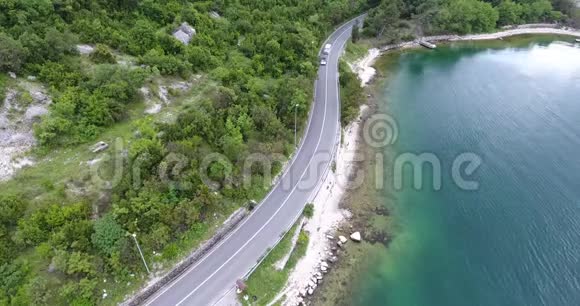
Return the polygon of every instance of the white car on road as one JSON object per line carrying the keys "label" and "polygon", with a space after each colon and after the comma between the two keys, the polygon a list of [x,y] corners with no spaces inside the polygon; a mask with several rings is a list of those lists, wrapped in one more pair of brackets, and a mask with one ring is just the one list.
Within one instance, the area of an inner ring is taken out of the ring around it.
{"label": "white car on road", "polygon": [[331,50],[332,46],[331,44],[327,44],[324,46],[323,53],[325,54],[329,54]]}

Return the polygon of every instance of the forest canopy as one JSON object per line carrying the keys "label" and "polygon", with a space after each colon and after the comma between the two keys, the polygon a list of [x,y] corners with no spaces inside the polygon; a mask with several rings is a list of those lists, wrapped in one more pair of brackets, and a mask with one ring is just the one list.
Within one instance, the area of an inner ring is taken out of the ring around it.
{"label": "forest canopy", "polygon": [[[188,79],[194,74],[204,74],[216,84],[215,89],[191,107],[182,110],[172,122],[157,123],[145,120],[133,123],[136,129],[123,161],[129,169],[111,190],[89,197],[70,197],[65,190],[67,182],[45,182],[39,187],[57,197],[40,197],[36,194],[0,194],[0,305],[92,305],[102,302],[103,289],[112,287],[102,279],[120,282],[115,287],[123,295],[124,284],[136,281],[135,276],[145,274],[138,253],[128,233],[136,233],[149,261],[175,260],[182,242],[208,230],[207,223],[223,203],[241,204],[261,195],[270,175],[257,168],[251,170],[252,185],[242,187],[241,158],[253,153],[288,155],[294,150],[293,135],[295,111],[300,123],[306,120],[313,93],[313,83],[318,65],[317,55],[320,44],[333,27],[368,8],[364,0],[272,0],[258,1],[236,0],[194,1],[114,0],[0,0],[0,72],[34,76],[48,87],[53,100],[48,113],[34,126],[41,153],[94,141],[108,128],[127,119],[130,107],[141,100],[139,90],[150,78],[165,77]],[[180,156],[188,159],[178,177],[164,181],[158,173],[161,166],[172,167],[166,156]],[[197,170],[203,159],[214,151],[230,159],[232,170],[217,163],[211,164],[207,174]],[[187,46],[171,35],[185,21],[197,30]],[[126,55],[136,59],[134,66],[116,64],[117,55]],[[77,44],[95,46],[91,56],[80,56]],[[208,186],[202,176],[207,176],[216,184]]]}
{"label": "forest canopy", "polygon": [[550,23],[554,22],[565,23],[573,26],[580,23],[580,10],[574,0],[437,0],[381,0],[375,8],[369,10],[369,16],[366,20],[365,35],[372,37],[383,37],[393,41],[402,39],[400,29],[414,25],[413,34],[417,36],[439,34],[462,34],[486,32],[491,32],[502,26],[529,23]]}
{"label": "forest canopy", "polygon": [[[139,89],[153,77],[187,79],[194,74],[203,74],[216,84],[215,89],[192,107],[183,109],[173,121],[160,123],[144,120],[132,123],[136,129],[122,158],[128,170],[114,187],[98,197],[75,198],[67,195],[64,182],[42,182],[42,190],[58,196],[43,198],[36,194],[0,193],[0,305],[92,305],[102,302],[103,288],[117,287],[124,294],[125,284],[138,281],[144,274],[140,257],[128,233],[137,233],[148,260],[175,260],[180,246],[192,240],[191,236],[207,231],[207,224],[222,203],[240,204],[261,196],[267,179],[281,169],[279,164],[268,174],[263,169],[251,168],[251,186],[243,186],[242,159],[251,154],[287,156],[294,150],[293,138],[294,118],[303,124],[308,116],[318,64],[317,54],[322,41],[335,26],[367,10],[363,35],[401,41],[400,29],[415,23],[416,34],[488,32],[505,25],[535,22],[575,22],[578,10],[571,0],[226,0],[200,1],[174,0],[0,0],[0,72],[34,76],[48,87],[53,100],[50,110],[34,127],[41,153],[95,141],[105,130],[127,119],[130,108],[141,100]],[[362,93],[355,76],[344,63],[340,65],[344,122],[356,116],[358,96]],[[186,157],[179,176],[166,181],[159,176],[160,166],[172,167],[166,156]],[[175,39],[171,34],[184,21],[197,30],[188,46]],[[208,166],[208,173],[199,173],[200,164],[210,153],[218,153],[231,161],[231,169],[216,162]],[[118,65],[115,56],[120,54],[130,56],[137,60],[134,66]],[[80,57],[77,44],[93,45],[96,51],[87,57]],[[4,95],[6,79],[0,78],[0,98]],[[207,184],[203,177],[208,177],[214,184]],[[94,210],[95,202],[102,210]]]}

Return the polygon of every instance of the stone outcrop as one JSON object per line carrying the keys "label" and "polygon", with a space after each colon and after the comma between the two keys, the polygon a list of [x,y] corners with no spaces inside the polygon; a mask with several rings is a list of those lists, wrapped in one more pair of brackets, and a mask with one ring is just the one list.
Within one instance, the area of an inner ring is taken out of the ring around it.
{"label": "stone outcrop", "polygon": [[80,44],[76,46],[76,47],[78,51],[81,55],[88,55],[92,53],[93,53],[95,48],[93,46],[84,44]]}
{"label": "stone outcrop", "polygon": [[196,30],[190,25],[186,22],[184,22],[173,32],[173,36],[178,40],[182,42],[183,44],[188,45],[190,41],[196,34]]}

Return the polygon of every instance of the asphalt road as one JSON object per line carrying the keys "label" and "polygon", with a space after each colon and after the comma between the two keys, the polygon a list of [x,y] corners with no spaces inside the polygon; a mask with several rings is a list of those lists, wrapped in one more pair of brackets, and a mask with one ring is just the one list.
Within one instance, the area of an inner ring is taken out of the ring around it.
{"label": "asphalt road", "polygon": [[315,84],[315,101],[311,111],[308,127],[304,138],[298,151],[277,184],[267,196],[241,224],[196,264],[187,270],[177,278],[148,299],[145,305],[212,305],[234,286],[237,279],[243,278],[248,274],[270,247],[274,246],[282,235],[292,226],[322,179],[329,166],[339,136],[340,116],[340,107],[338,81],[338,61],[344,47],[351,34],[354,19],[338,28],[326,41],[332,44],[331,52],[327,57],[327,65],[319,67],[318,78]]}

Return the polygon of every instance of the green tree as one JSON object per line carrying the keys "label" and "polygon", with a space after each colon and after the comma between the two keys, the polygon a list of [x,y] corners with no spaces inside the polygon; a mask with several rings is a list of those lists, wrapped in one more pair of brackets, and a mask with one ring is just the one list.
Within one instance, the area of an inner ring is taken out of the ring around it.
{"label": "green tree", "polygon": [[399,21],[400,13],[399,2],[392,0],[382,0],[379,6],[371,10],[365,22],[366,23],[365,30],[365,34],[369,36],[374,36],[378,37],[385,36],[394,41],[397,37],[395,30]]}
{"label": "green tree", "polygon": [[15,40],[10,36],[5,33],[0,32],[0,71],[11,71],[18,72],[25,60],[27,51],[22,45],[19,41]]}
{"label": "green tree", "polygon": [[73,55],[78,54],[78,50],[76,49],[76,45],[78,42],[78,37],[69,31],[61,32],[54,28],[49,28],[46,32],[44,39],[46,46],[46,60],[54,61],[58,61],[65,55]]}
{"label": "green tree", "polygon": [[45,278],[38,276],[29,281],[29,283],[24,286],[23,290],[19,290],[18,298],[19,297],[24,301],[13,303],[19,305],[48,305],[50,301],[54,295],[50,287],[49,281]]}
{"label": "green tree", "polygon": [[359,40],[360,32],[359,21],[357,20],[353,26],[351,33],[351,39],[353,43],[355,43]]}
{"label": "green tree", "polygon": [[156,33],[155,25],[151,22],[145,19],[139,19],[132,28],[129,33],[129,37],[128,44],[124,49],[131,54],[136,55],[142,55],[155,47],[157,43],[155,31]]}
{"label": "green tree", "polygon": [[0,265],[0,302],[5,302],[8,304],[9,299],[16,294],[19,288],[25,283],[29,268],[25,265],[13,263],[11,264],[4,264]]}
{"label": "green tree", "polygon": [[120,246],[120,242],[126,232],[121,226],[117,223],[112,214],[108,214],[98,219],[94,224],[94,232],[91,237],[91,240],[94,246],[103,254],[107,256],[111,256],[113,252],[117,251]]}
{"label": "green tree", "polygon": [[243,136],[239,128],[229,118],[226,122],[226,134],[222,137],[221,142],[221,146],[224,153],[231,161],[235,161],[241,158],[242,153],[245,151],[246,147],[243,140]]}
{"label": "green tree", "polygon": [[190,63],[185,61],[179,57],[171,55],[166,55],[163,50],[151,49],[144,55],[139,58],[139,63],[155,67],[164,75],[178,75],[183,77],[187,77],[192,67]]}
{"label": "green tree", "polygon": [[520,24],[523,12],[523,7],[518,3],[516,3],[510,0],[503,0],[496,8],[498,12],[499,16],[498,23],[500,25],[511,25]]}
{"label": "green tree", "polygon": [[94,275],[96,271],[93,263],[94,261],[94,257],[88,254],[79,252],[73,252],[68,259],[66,273],[70,275]]}
{"label": "green tree", "polygon": [[106,45],[101,44],[97,44],[95,50],[90,54],[90,58],[93,62],[101,64],[104,63],[115,64],[116,62],[115,58],[114,56]]}
{"label": "green tree", "polygon": [[312,217],[314,213],[314,205],[311,203],[307,203],[303,211],[303,215],[308,218],[312,218]]}
{"label": "green tree", "polygon": [[44,39],[39,36],[34,32],[30,30],[26,30],[18,39],[19,41],[26,50],[26,63],[31,64],[38,64],[43,63],[46,59],[47,55],[46,53],[48,48]]}
{"label": "green tree", "polygon": [[20,196],[4,194],[0,196],[0,224],[7,227],[16,225],[18,220],[23,216],[25,211],[27,207],[27,202]]}
{"label": "green tree", "polygon": [[188,61],[192,64],[192,68],[196,71],[205,71],[214,67],[218,65],[218,60],[211,54],[210,49],[198,46],[190,45],[186,50],[186,57]]}
{"label": "green tree", "polygon": [[491,32],[496,26],[499,15],[497,11],[493,8],[491,4],[475,0],[451,0],[440,12],[437,18],[437,21],[441,30],[456,33],[462,34],[484,32]]}
{"label": "green tree", "polygon": [[542,22],[550,20],[552,16],[552,12],[553,8],[549,0],[535,0],[533,1],[526,1],[523,5],[523,17],[527,23]]}
{"label": "green tree", "polygon": [[64,299],[67,305],[94,305],[94,301],[96,296],[97,281],[95,279],[83,278],[79,281],[70,281],[60,288],[59,292],[60,296]]}

